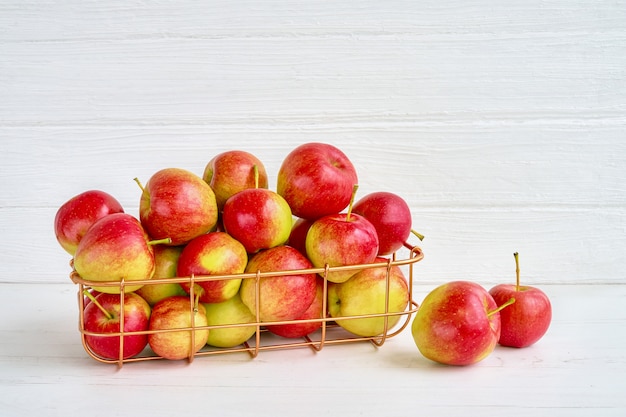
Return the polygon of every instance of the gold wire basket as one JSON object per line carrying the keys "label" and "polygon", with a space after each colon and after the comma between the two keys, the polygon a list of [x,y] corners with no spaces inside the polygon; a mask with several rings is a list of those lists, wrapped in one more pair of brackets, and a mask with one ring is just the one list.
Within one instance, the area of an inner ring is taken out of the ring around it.
{"label": "gold wire basket", "polygon": [[[127,282],[122,281],[108,282],[98,282],[85,280],[73,270],[69,276],[78,287],[79,329],[84,349],[94,359],[102,363],[117,364],[120,368],[125,363],[164,359],[156,354],[148,347],[139,355],[129,358],[123,358],[124,336],[169,332],[189,331],[191,336],[191,347],[195,345],[195,330],[250,326],[257,326],[254,335],[240,346],[229,348],[218,348],[206,345],[199,351],[190,353],[187,359],[190,363],[197,357],[231,353],[246,352],[254,359],[260,351],[307,347],[318,353],[327,345],[331,345],[362,342],[369,342],[377,347],[382,346],[386,340],[401,333],[409,324],[412,314],[417,311],[418,305],[413,296],[414,264],[424,258],[421,248],[407,244],[382,263],[362,264],[348,266],[315,268],[300,270],[274,271],[239,274],[235,275],[218,275],[164,278]],[[124,332],[124,285],[153,285],[189,282],[189,289],[191,326],[184,328]],[[319,274],[323,276],[323,294],[322,317],[315,319],[262,322],[259,319],[260,278],[271,276],[300,275],[298,274]],[[256,322],[224,325],[195,326],[194,321],[194,284],[204,281],[233,279],[234,278],[250,279],[255,280],[256,313]],[[327,307],[328,273],[335,271],[360,270],[368,268],[386,268],[385,308],[384,313],[334,317],[329,316]],[[85,302],[84,291],[95,287],[115,286],[120,288],[120,331],[106,334],[91,332],[85,329],[84,314]],[[401,267],[408,281],[409,301],[405,310],[401,312],[390,312],[389,306],[390,270],[395,266]],[[335,321],[360,319],[378,317],[384,318],[384,330],[380,335],[369,337],[361,337],[342,329]],[[320,329],[302,338],[294,339],[273,337],[264,326],[317,322],[321,323]],[[86,342],[86,336],[120,337],[119,359],[103,359],[93,351]],[[389,317],[401,316],[393,327],[389,325]]]}

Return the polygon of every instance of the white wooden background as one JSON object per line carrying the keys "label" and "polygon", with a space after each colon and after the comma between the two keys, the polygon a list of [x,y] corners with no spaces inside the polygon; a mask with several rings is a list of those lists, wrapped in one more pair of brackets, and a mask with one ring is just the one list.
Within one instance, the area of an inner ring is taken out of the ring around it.
{"label": "white wooden background", "polygon": [[52,226],[56,209],[71,196],[90,188],[102,189],[116,195],[128,212],[136,213],[140,193],[132,178],[146,179],[156,170],[173,165],[201,173],[212,155],[228,149],[246,149],[263,159],[273,188],[282,158],[299,143],[325,141],[344,149],[358,168],[362,194],[383,189],[401,194],[412,207],[415,228],[427,236],[422,245],[426,258],[419,265],[419,279],[431,283],[465,278],[487,283],[514,279],[513,251],[519,251],[526,283],[626,283],[622,259],[626,242],[626,1],[539,0],[515,1],[297,1],[293,0],[203,1],[73,0],[61,1],[5,0],[0,3],[0,263],[2,283],[68,283],[69,257],[55,242]]}

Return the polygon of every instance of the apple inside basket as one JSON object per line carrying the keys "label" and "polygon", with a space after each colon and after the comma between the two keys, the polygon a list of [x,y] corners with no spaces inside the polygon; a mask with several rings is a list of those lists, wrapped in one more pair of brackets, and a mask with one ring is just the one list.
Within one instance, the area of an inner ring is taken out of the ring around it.
{"label": "apple inside basket", "polygon": [[[97,361],[116,364],[157,359],[183,359],[191,361],[196,357],[228,353],[246,352],[254,359],[260,351],[304,347],[320,351],[327,345],[368,341],[378,347],[405,329],[418,306],[413,297],[414,265],[424,257],[421,248],[407,245],[388,257],[377,257],[373,263],[315,268],[296,250],[287,245],[260,252],[251,258],[243,272],[234,274],[177,276],[172,268],[183,260],[180,248],[161,246],[155,253],[159,269],[156,275],[166,277],[131,281],[86,281],[74,270],[69,277],[78,285],[79,329],[86,352]],[[334,276],[348,278],[333,282]]]}

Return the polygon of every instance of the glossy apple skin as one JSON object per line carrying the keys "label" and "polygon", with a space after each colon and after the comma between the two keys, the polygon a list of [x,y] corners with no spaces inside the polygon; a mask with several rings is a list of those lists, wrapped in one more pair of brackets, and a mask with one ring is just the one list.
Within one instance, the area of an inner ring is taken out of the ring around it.
{"label": "glossy apple skin", "polygon": [[[96,296],[97,302],[113,316],[110,320],[95,303],[91,302],[84,307],[84,329],[89,332],[108,334],[120,332],[120,295],[101,293]],[[134,293],[126,293],[124,297],[124,332],[140,332],[148,330],[151,309],[147,302],[141,297]],[[114,360],[119,359],[120,353],[120,336],[107,336],[85,335],[85,341],[93,353],[102,358]],[[148,341],[147,333],[137,335],[123,335],[123,359],[131,358],[141,353],[146,346]]]}
{"label": "glossy apple skin", "polygon": [[[236,295],[225,301],[218,303],[204,303],[207,319],[208,326],[232,325],[250,323],[256,323],[256,317],[242,301],[240,295]],[[257,329],[255,324],[250,326],[245,326],[227,327],[210,329],[207,344],[216,347],[228,348],[240,345],[244,343],[254,335]]]}
{"label": "glossy apple skin", "polygon": [[[151,280],[169,278],[173,278],[177,276],[177,268],[178,260],[184,246],[169,246],[160,244],[153,246],[155,261],[155,271]],[[179,295],[185,295],[186,293],[178,283],[160,283],[152,284],[142,286],[135,292],[146,300],[150,306],[154,306],[159,301],[170,296]]]}
{"label": "glossy apple skin", "polygon": [[309,229],[314,222],[313,220],[298,218],[293,224],[287,244],[292,247],[296,249],[304,255],[306,256],[306,237]]}
{"label": "glossy apple skin", "polygon": [[[213,275],[225,275],[240,274],[244,272],[248,261],[248,255],[244,247],[241,243],[225,232],[212,232],[192,239],[183,249],[177,264],[177,276],[182,277]],[[241,278],[224,279],[195,282],[195,290],[199,297],[199,301],[203,303],[216,303],[225,301],[237,294],[241,285]],[[189,282],[184,282],[179,285],[188,293],[192,290]]]}
{"label": "glossy apple skin", "polygon": [[[265,329],[274,334],[286,338],[300,338],[310,334],[322,327],[322,321],[313,321],[311,322],[301,322],[278,325],[267,325]],[[324,293],[323,289],[324,285],[324,280],[318,276],[317,279],[316,294],[314,299],[310,306],[299,316],[293,320],[306,320],[321,319],[323,316]]]}
{"label": "glossy apple skin", "polygon": [[348,206],[352,195],[353,186],[359,182],[355,168],[349,159],[341,150],[330,144],[311,142],[299,146],[292,150],[284,159],[279,170],[277,178],[277,192],[285,198],[292,210],[295,216],[308,219],[316,219],[329,214],[339,213]]}
{"label": "glossy apple skin", "polygon": [[[153,247],[147,243],[149,238],[139,221],[131,215],[126,213],[114,213],[99,219],[87,232],[80,241],[74,256],[74,269],[83,279],[96,282],[111,281],[121,281],[123,277],[126,284],[124,288],[125,292],[137,291],[142,285],[132,285],[132,281],[151,279],[155,270],[155,261]],[[95,290],[105,293],[120,293],[120,286],[101,286],[93,285]]]}
{"label": "glossy apple skin", "polygon": [[501,334],[499,340],[500,345],[520,348],[530,346],[542,338],[550,326],[552,315],[551,303],[547,295],[538,288],[530,286],[520,286],[518,292],[515,284],[498,284],[489,291],[498,306],[502,305],[511,298],[515,298],[515,302],[500,311],[501,327]]}
{"label": "glossy apple skin", "polygon": [[218,208],[221,211],[226,201],[233,195],[245,189],[255,188],[255,181],[254,166],[256,165],[258,172],[258,188],[268,188],[268,178],[266,170],[262,162],[255,156],[249,152],[238,150],[231,150],[219,154],[213,157],[206,166],[203,175],[203,180],[209,184],[214,191]]}
{"label": "glossy apple skin", "polygon": [[152,239],[161,239],[170,238],[172,246],[182,245],[194,238],[210,231],[216,226],[218,218],[218,210],[214,192],[211,188],[202,178],[187,170],[176,168],[166,168],[153,174],[145,186],[141,196],[139,209],[141,222]]}
{"label": "glossy apple skin", "polygon": [[495,310],[497,305],[489,293],[478,284],[468,281],[454,281],[441,285],[430,292],[422,302],[416,314],[412,324],[412,335],[419,350],[426,358],[443,364],[454,365],[469,365],[480,361],[487,357],[494,349],[500,336],[500,316],[498,312],[488,316],[488,312]]}
{"label": "glossy apple skin", "polygon": [[[195,329],[193,351],[191,345],[191,330],[172,331],[148,334],[148,343],[151,349],[158,355],[166,359],[177,360],[188,358],[204,347],[208,339],[209,329]],[[188,296],[173,296],[162,300],[153,307],[148,330],[173,330],[191,327],[192,317],[191,313],[192,305]],[[200,303],[193,315],[195,327],[207,326],[206,312],[204,305]]]}
{"label": "glossy apple skin", "polygon": [[88,190],[73,197],[60,206],[55,216],[54,223],[55,236],[58,242],[65,251],[73,256],[80,241],[86,232],[96,221],[109,214],[125,212],[119,201],[109,194],[99,190]]}
{"label": "glossy apple skin", "polygon": [[412,224],[412,217],[410,209],[407,203],[399,196],[393,193],[387,192],[374,192],[363,197],[354,204],[352,212],[361,215],[370,221],[374,226],[377,232],[379,240],[379,250],[378,255],[389,255],[401,248],[408,238],[411,232]]}
{"label": "glossy apple skin", "polygon": [[227,200],[224,206],[222,214],[222,219],[224,230],[244,245],[248,253],[255,253],[262,249],[267,249],[284,244],[288,240],[293,222],[291,209],[287,203],[279,194],[267,189],[247,189],[236,194]]}
{"label": "glossy apple skin", "polygon": [[[328,289],[328,302],[330,317],[342,317],[372,314],[384,314],[387,295],[387,259],[378,258],[374,261],[383,263],[382,268],[370,268],[362,270],[343,283],[330,283]],[[409,291],[407,281],[400,267],[392,266],[390,272],[388,313],[399,313],[406,310],[409,300]],[[354,334],[365,337],[377,336],[385,332],[385,317],[380,317],[370,318],[336,320],[337,324]],[[400,315],[392,315],[387,317],[387,331],[396,325],[400,319]]]}
{"label": "glossy apple skin", "polygon": [[[374,226],[365,218],[357,214],[352,213],[348,222],[346,212],[337,214],[328,215],[316,220],[309,229],[306,239],[306,252],[314,267],[324,267],[327,263],[330,267],[372,263],[376,259],[379,248],[378,243],[378,237]],[[331,282],[340,283],[346,281],[359,270],[349,270],[347,271],[333,271],[328,273],[327,279]]]}
{"label": "glossy apple skin", "polygon": [[[314,300],[316,292],[316,274],[308,274],[305,273],[281,276],[269,276],[260,278],[259,283],[260,302],[259,307],[259,321],[266,322],[292,320],[302,315]],[[277,271],[303,270],[312,268],[310,261],[294,248],[287,246],[280,246],[258,252],[249,261],[245,272],[249,273]],[[243,279],[240,291],[242,302],[256,315],[256,302],[255,295],[256,279]]]}

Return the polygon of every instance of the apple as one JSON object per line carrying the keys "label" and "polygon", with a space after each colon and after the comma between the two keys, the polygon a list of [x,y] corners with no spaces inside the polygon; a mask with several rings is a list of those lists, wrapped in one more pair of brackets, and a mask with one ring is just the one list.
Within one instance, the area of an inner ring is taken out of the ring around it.
{"label": "apple", "polygon": [[[73,265],[76,272],[84,280],[96,282],[120,282],[124,279],[124,292],[136,291],[142,285],[131,285],[132,281],[152,279],[155,269],[155,262],[153,244],[166,243],[168,239],[151,241],[139,221],[131,215],[126,213],[114,213],[100,219],[94,223],[80,241],[74,256]],[[120,293],[120,286],[100,286],[94,285],[93,289],[105,293]]]}
{"label": "apple", "polygon": [[[362,269],[345,282],[341,283],[329,283],[328,290],[328,307],[330,316],[336,318],[336,323],[346,330],[358,336],[369,337],[380,335],[397,324],[401,315],[394,315],[389,313],[401,313],[405,311],[409,302],[409,290],[407,281],[401,269],[394,265],[389,268],[389,284],[387,288],[387,280],[388,260],[379,256],[374,262],[383,264],[379,267]],[[362,318],[351,318],[349,316],[372,315],[375,314],[389,314],[385,316]]]}
{"label": "apple", "polygon": [[183,245],[195,237],[205,234],[216,226],[218,218],[218,212],[215,195],[210,186],[201,178],[192,172],[178,168],[167,168],[154,173],[144,188],[136,177],[135,180],[142,189],[139,209],[141,222],[150,236],[154,239],[170,238],[172,246]]}
{"label": "apple", "polygon": [[[258,283],[259,301],[258,305],[259,321],[266,322],[292,320],[302,315],[315,299],[317,283],[315,274],[301,272],[287,275],[270,275],[259,278]],[[245,271],[247,273],[278,271],[300,271],[312,268],[310,261],[297,250],[289,246],[280,246],[261,251],[254,255],[249,261]],[[257,279],[247,278],[242,281],[240,292],[242,301],[256,316],[257,308],[256,292]]]}
{"label": "apple", "polygon": [[[208,326],[215,326],[236,325],[250,323],[256,323],[256,317],[242,301],[240,295],[236,295],[225,301],[218,303],[204,303],[207,319]],[[238,326],[214,328],[210,329],[207,344],[216,347],[228,348],[240,345],[247,341],[257,332],[257,325],[249,326]]]}
{"label": "apple", "polygon": [[353,184],[358,182],[356,170],[349,158],[338,148],[330,144],[311,142],[299,146],[292,150],[284,159],[279,169],[277,180],[277,192],[286,199],[294,215],[301,218],[316,219],[326,215],[338,213],[346,208],[351,198]]}
{"label": "apple", "polygon": [[[232,275],[244,273],[248,260],[248,255],[244,247],[241,243],[225,232],[211,232],[193,239],[183,249],[177,265],[177,276],[182,277],[217,275]],[[241,285],[242,278],[234,278],[196,281],[194,285],[194,291],[199,297],[199,301],[205,303],[213,303],[225,301],[237,294]],[[191,282],[181,282],[181,287],[187,292],[191,292]]]}
{"label": "apple", "polygon": [[[286,338],[301,338],[314,332],[322,327],[322,321],[317,319],[323,319],[324,293],[324,281],[319,275],[316,279],[317,282],[315,298],[309,307],[299,316],[295,318],[295,322],[291,323],[272,325],[267,325],[265,329],[276,335]],[[318,320],[316,321],[306,321],[308,320]]]}
{"label": "apple", "polygon": [[[378,236],[374,226],[366,218],[351,212],[352,204],[351,202],[347,213],[330,214],[318,219],[310,226],[306,239],[306,253],[314,266],[319,268],[327,265],[331,267],[373,263],[376,258],[379,250]],[[335,271],[328,272],[326,277],[329,281],[337,283],[345,282],[359,270],[350,268],[349,270]],[[355,184],[353,196],[358,188]]]}
{"label": "apple", "polygon": [[[148,334],[148,343],[151,349],[158,355],[166,359],[175,360],[190,358],[207,344],[208,334],[206,312],[203,304],[197,302],[193,304],[188,296],[171,296],[160,301],[153,307],[149,325],[149,331],[160,331]],[[194,328],[193,333],[189,328]]]}
{"label": "apple", "polygon": [[[203,175],[203,180],[209,184],[214,191],[218,208],[221,211],[227,199],[240,191],[250,188],[268,188],[268,177],[265,168],[260,160],[251,153],[239,150],[231,150],[219,154],[213,157],[206,166]],[[258,171],[258,185],[255,185],[254,166]]]}
{"label": "apple", "polygon": [[520,348],[530,346],[542,338],[547,331],[551,322],[552,310],[549,298],[543,291],[536,287],[520,285],[519,255],[516,251],[514,255],[516,264],[516,284],[499,284],[489,290],[497,305],[501,305],[511,298],[515,298],[515,303],[500,311],[501,327],[501,334],[499,340],[500,345]]}
{"label": "apple", "polygon": [[[123,336],[119,333],[143,332],[148,330],[151,309],[147,302],[141,297],[134,293],[127,293],[122,295],[101,293],[95,296],[85,289],[84,295],[92,301],[86,305],[83,316],[84,330],[90,333],[84,335],[85,343],[93,353],[104,359],[120,359],[120,353],[122,359],[134,357],[143,351],[147,344],[148,340],[147,334],[127,334]],[[120,305],[121,297],[123,297],[123,327],[121,323],[121,309]],[[123,347],[120,352],[122,339]]]}
{"label": "apple", "polygon": [[364,217],[372,223],[376,229],[379,240],[378,256],[389,255],[401,248],[408,238],[412,230],[412,217],[410,209],[407,203],[399,196],[390,192],[375,192],[366,195],[355,203],[352,212],[360,215]]}
{"label": "apple", "polygon": [[60,206],[56,213],[54,221],[54,228],[57,241],[66,252],[73,256],[79,242],[91,225],[104,216],[111,214],[124,212],[123,208],[119,202],[114,197],[107,193],[99,190],[88,190],[73,197]]}
{"label": "apple", "polygon": [[267,249],[282,245],[288,240],[293,222],[291,209],[285,199],[275,192],[270,190],[256,187],[243,190],[229,198],[224,205],[222,215],[224,230],[244,245],[248,253],[255,253],[262,249]]}
{"label": "apple", "polygon": [[298,218],[293,224],[288,240],[286,244],[296,249],[306,256],[306,238],[308,231],[310,227],[315,221],[313,220]]}
{"label": "apple", "polygon": [[[154,245],[155,269],[152,280],[173,278],[177,276],[177,268],[178,260],[182,251],[183,246]],[[136,293],[146,300],[150,306],[154,306],[159,301],[170,296],[187,294],[180,284],[175,283],[150,283],[139,288]]]}
{"label": "apple", "polygon": [[439,286],[427,294],[417,311],[412,324],[412,335],[416,345],[423,356],[433,361],[450,365],[468,365],[476,363],[487,357],[494,349],[500,336],[501,328],[499,308],[488,292],[483,287],[476,283],[468,281],[452,281]]}

